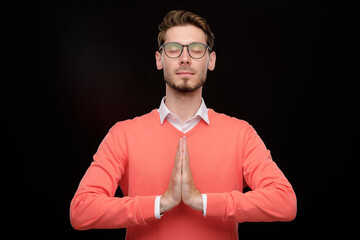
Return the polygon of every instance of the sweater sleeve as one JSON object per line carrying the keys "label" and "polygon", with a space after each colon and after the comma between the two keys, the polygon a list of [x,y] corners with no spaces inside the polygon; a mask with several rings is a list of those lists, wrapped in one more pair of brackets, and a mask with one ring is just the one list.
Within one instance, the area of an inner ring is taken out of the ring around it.
{"label": "sweater sleeve", "polygon": [[111,129],[102,142],[94,156],[94,160],[84,175],[74,196],[71,202],[70,209],[70,220],[73,227],[78,230],[84,230],[94,228],[100,229],[123,228],[135,225],[145,225],[149,221],[155,219],[154,206],[156,196],[147,196],[125,197],[119,198],[114,196],[121,180],[125,173],[127,158],[127,149],[125,136],[118,124]]}
{"label": "sweater sleeve", "polygon": [[244,152],[242,168],[244,180],[252,190],[245,193],[235,190],[230,192],[220,193],[207,193],[207,216],[220,218],[225,221],[229,220],[239,222],[261,222],[284,221],[290,221],[295,218],[297,209],[296,197],[292,187],[282,172],[272,160],[270,153],[266,148],[264,144],[251,125],[245,135],[243,143]]}

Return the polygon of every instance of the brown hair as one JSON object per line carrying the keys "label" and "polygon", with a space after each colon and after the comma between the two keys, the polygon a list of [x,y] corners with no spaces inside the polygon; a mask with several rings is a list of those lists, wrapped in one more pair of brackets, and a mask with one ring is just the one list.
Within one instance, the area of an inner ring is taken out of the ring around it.
{"label": "brown hair", "polygon": [[203,30],[206,36],[206,42],[208,46],[212,49],[214,45],[215,38],[209,26],[204,18],[198,15],[188,11],[184,10],[174,10],[169,12],[168,12],[159,26],[158,42],[159,48],[165,41],[165,37],[166,31],[172,27],[177,26],[193,25]]}

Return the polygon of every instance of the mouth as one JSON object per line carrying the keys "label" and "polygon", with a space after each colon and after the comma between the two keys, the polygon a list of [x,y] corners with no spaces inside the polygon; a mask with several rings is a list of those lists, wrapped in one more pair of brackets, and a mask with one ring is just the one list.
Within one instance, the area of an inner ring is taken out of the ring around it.
{"label": "mouth", "polygon": [[193,72],[185,71],[180,71],[175,73],[179,76],[191,76],[195,74]]}

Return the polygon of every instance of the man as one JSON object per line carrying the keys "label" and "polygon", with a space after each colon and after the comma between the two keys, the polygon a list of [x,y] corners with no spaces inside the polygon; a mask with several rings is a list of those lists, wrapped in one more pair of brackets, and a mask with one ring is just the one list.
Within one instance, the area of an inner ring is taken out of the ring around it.
{"label": "man", "polygon": [[[112,127],[100,145],[92,163],[83,178],[71,203],[70,214],[72,226],[80,230],[95,228],[127,228],[127,239],[238,239],[238,223],[249,221],[290,221],[296,216],[296,197],[291,185],[273,161],[269,152],[255,131],[247,122],[226,116],[207,108],[202,97],[202,89],[206,79],[207,71],[215,68],[216,55],[213,50],[214,37],[204,18],[187,11],[171,11],[165,17],[159,27],[159,49],[155,55],[157,68],[163,71],[166,84],[166,95],[161,102],[160,107],[145,115],[130,120],[119,122]],[[113,197],[119,184],[124,194],[123,198]],[[248,186],[253,190],[242,194],[244,186]]]}

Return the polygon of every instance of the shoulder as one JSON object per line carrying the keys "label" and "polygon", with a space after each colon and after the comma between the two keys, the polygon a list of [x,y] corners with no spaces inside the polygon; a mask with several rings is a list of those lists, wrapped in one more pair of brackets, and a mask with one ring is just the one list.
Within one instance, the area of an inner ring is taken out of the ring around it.
{"label": "shoulder", "polygon": [[229,128],[234,130],[234,128],[237,129],[248,129],[253,127],[245,120],[240,119],[235,117],[232,117],[223,113],[218,113],[213,110],[214,109],[209,109],[209,113],[210,123],[214,123],[214,125],[221,125],[223,129],[224,128]]}
{"label": "shoulder", "polygon": [[214,112],[214,122],[213,120],[216,129],[221,129],[222,133],[228,136],[235,136],[240,139],[244,144],[247,143],[252,143],[261,141],[261,140],[257,132],[251,124],[244,120],[236,118],[237,117],[232,117],[222,113],[218,113]]}
{"label": "shoulder", "polygon": [[135,130],[141,131],[142,128],[147,128],[152,125],[154,126],[155,125],[160,124],[160,120],[159,115],[157,109],[155,109],[150,112],[146,114],[129,119],[121,121],[119,121],[111,127],[110,131],[120,132],[124,131]]}

